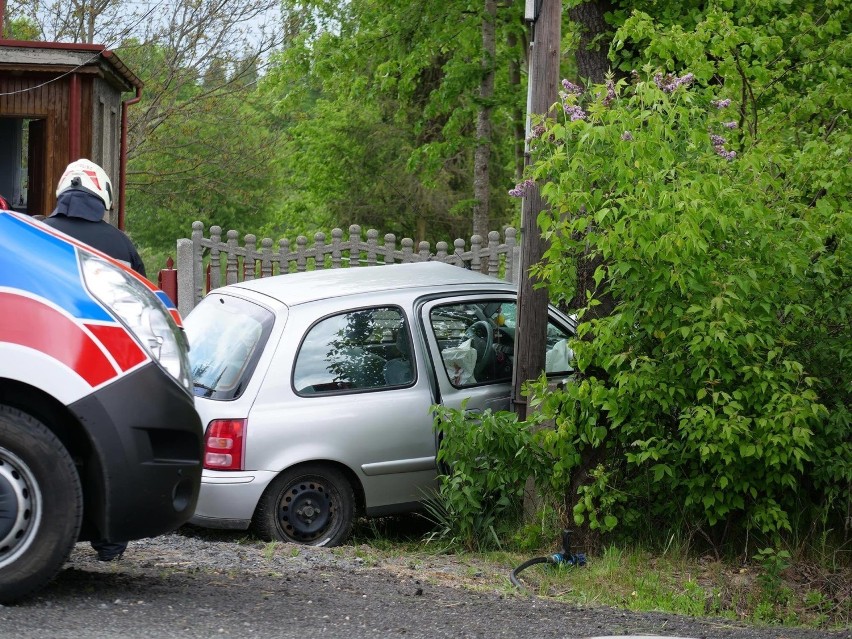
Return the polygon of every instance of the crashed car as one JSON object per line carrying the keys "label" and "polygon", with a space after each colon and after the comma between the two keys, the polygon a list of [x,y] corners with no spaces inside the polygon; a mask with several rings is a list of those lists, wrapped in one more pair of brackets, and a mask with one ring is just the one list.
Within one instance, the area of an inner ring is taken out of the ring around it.
{"label": "crashed car", "polygon": [[[322,546],[338,545],[347,538],[356,515],[379,516],[419,509],[437,488],[437,440],[431,407],[437,404],[474,411],[507,409],[511,393],[517,296],[515,285],[452,265],[430,262],[287,274],[229,285],[210,292],[185,319],[198,410],[205,426],[204,467],[200,497],[191,523],[205,528],[252,529],[262,538]],[[550,307],[547,334],[547,375],[564,376],[570,374],[572,319]]]}

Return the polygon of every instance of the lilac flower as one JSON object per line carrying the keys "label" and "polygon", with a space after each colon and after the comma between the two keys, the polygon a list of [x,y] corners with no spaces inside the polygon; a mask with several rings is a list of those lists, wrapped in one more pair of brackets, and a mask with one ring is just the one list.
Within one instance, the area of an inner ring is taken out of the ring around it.
{"label": "lilac flower", "polygon": [[723,121],[722,126],[727,129],[734,129],[738,128],[738,123],[735,121],[730,121],[728,122],[724,122]]}
{"label": "lilac flower", "polygon": [[724,148],[726,141],[724,137],[716,134],[710,134],[710,140],[717,155],[729,161],[731,161],[736,158],[737,154],[735,151],[729,151]]}
{"label": "lilac flower", "polygon": [[611,80],[606,81],[607,93],[603,101],[603,105],[608,108],[616,98],[616,94],[614,84]]}
{"label": "lilac flower", "polygon": [[545,133],[546,129],[543,124],[539,124],[531,128],[529,140],[541,138],[541,136]]}
{"label": "lilac flower", "polygon": [[624,131],[622,135],[621,136],[621,140],[626,141],[633,141],[634,138],[633,138],[632,134],[628,131]]}
{"label": "lilac flower", "polygon": [[576,105],[570,105],[566,104],[562,106],[565,114],[569,116],[571,121],[583,120],[586,119],[587,115],[582,108]]}
{"label": "lilac flower", "polygon": [[689,86],[694,80],[694,76],[692,73],[688,73],[683,76],[679,77],[668,74],[664,77],[660,72],[654,75],[654,82],[660,89],[666,93],[672,93],[679,87],[684,85]]}
{"label": "lilac flower", "polygon": [[508,191],[508,194],[512,197],[516,197],[520,198],[524,197],[529,190],[534,187],[535,183],[532,179],[528,179],[516,185],[516,187]]}
{"label": "lilac flower", "polygon": [[583,88],[573,83],[566,79],[563,79],[561,82],[563,88],[567,94],[581,95],[583,92]]}
{"label": "lilac flower", "polygon": [[731,100],[726,98],[727,99],[722,99],[711,101],[711,105],[719,109],[726,108],[731,104]]}

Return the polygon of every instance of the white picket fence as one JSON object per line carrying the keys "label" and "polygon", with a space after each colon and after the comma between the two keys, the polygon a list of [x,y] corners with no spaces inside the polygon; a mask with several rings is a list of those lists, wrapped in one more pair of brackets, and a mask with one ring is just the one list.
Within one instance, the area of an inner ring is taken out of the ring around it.
{"label": "white picket fence", "polygon": [[469,245],[464,239],[457,239],[450,243],[442,241],[437,242],[433,253],[429,241],[416,244],[411,238],[404,238],[398,243],[395,234],[385,234],[381,239],[378,230],[368,229],[365,240],[360,225],[350,225],[347,236],[341,228],[332,229],[330,236],[318,231],[310,241],[306,236],[298,236],[294,243],[285,238],[275,241],[269,237],[259,240],[255,234],[243,235],[241,245],[239,232],[229,229],[224,235],[221,226],[210,226],[208,238],[202,223],[197,221],[192,224],[191,238],[177,241],[178,310],[184,316],[192,310],[206,292],[220,286],[257,278],[325,268],[339,268],[425,261],[442,261],[514,282],[518,282],[519,260],[518,231],[508,226],[502,234],[492,230],[485,239],[478,235],[471,236]]}

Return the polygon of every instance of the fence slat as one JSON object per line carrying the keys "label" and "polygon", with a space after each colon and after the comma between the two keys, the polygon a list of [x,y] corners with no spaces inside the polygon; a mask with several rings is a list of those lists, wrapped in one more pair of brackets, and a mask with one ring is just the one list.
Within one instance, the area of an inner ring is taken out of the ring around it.
{"label": "fence slat", "polygon": [[252,234],[247,234],[244,239],[245,247],[245,255],[243,261],[243,281],[249,281],[255,279],[256,269],[255,254],[256,256],[256,236]]}
{"label": "fence slat", "polygon": [[343,230],[339,228],[334,228],[332,231],[331,261],[332,269],[341,268],[342,245]]}
{"label": "fence slat", "polygon": [[349,247],[349,267],[355,267],[359,265],[360,253],[360,249],[361,227],[357,225],[351,225],[349,229],[350,234]]}
{"label": "fence slat", "polygon": [[326,238],[325,234],[321,232],[317,232],[314,237],[314,250],[315,248],[314,267],[316,270],[320,270],[324,268],[325,264],[324,262],[326,250]]}
{"label": "fence slat", "polygon": [[296,244],[296,268],[297,272],[302,272],[306,271],[307,262],[306,249],[308,240],[306,236],[301,235],[297,237]]}
{"label": "fence slat", "polygon": [[272,254],[272,238],[263,238],[261,242],[261,251],[262,255],[261,260],[261,278],[273,276],[273,268],[271,256]]}
{"label": "fence slat", "polygon": [[230,229],[227,233],[227,247],[226,276],[225,281],[227,286],[238,282],[238,255],[237,250],[238,248],[237,231]]}

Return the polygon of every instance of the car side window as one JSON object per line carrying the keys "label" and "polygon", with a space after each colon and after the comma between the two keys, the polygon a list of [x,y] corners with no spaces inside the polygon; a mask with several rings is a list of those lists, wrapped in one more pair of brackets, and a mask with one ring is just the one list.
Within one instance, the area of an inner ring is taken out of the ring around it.
{"label": "car side window", "polygon": [[[430,323],[440,350],[444,369],[451,383],[459,388],[487,383],[510,382],[512,377],[517,310],[516,302],[503,300],[479,301],[434,306],[430,312]],[[568,346],[569,333],[550,320],[547,329],[546,374],[570,373],[570,364],[573,354]]]}
{"label": "car side window", "polygon": [[512,361],[514,350],[514,325],[507,325],[505,311],[513,315],[515,303],[503,300],[479,301],[434,306],[430,312],[430,324],[440,349],[445,371],[454,387],[464,387],[485,383],[510,381],[512,376]]}
{"label": "car side window", "polygon": [[[546,353],[545,372],[549,375],[569,374],[573,372],[571,364],[573,353],[568,344],[569,340],[574,335],[557,324],[551,316],[548,320],[546,339]],[[504,304],[502,308],[503,320],[505,326],[510,329],[513,336],[517,322],[517,304]]]}
{"label": "car side window", "polygon": [[303,340],[296,358],[293,381],[296,392],[301,395],[322,394],[383,389],[410,385],[414,380],[414,365],[408,324],[400,308],[393,307],[377,307],[350,311],[325,318],[312,326]]}

